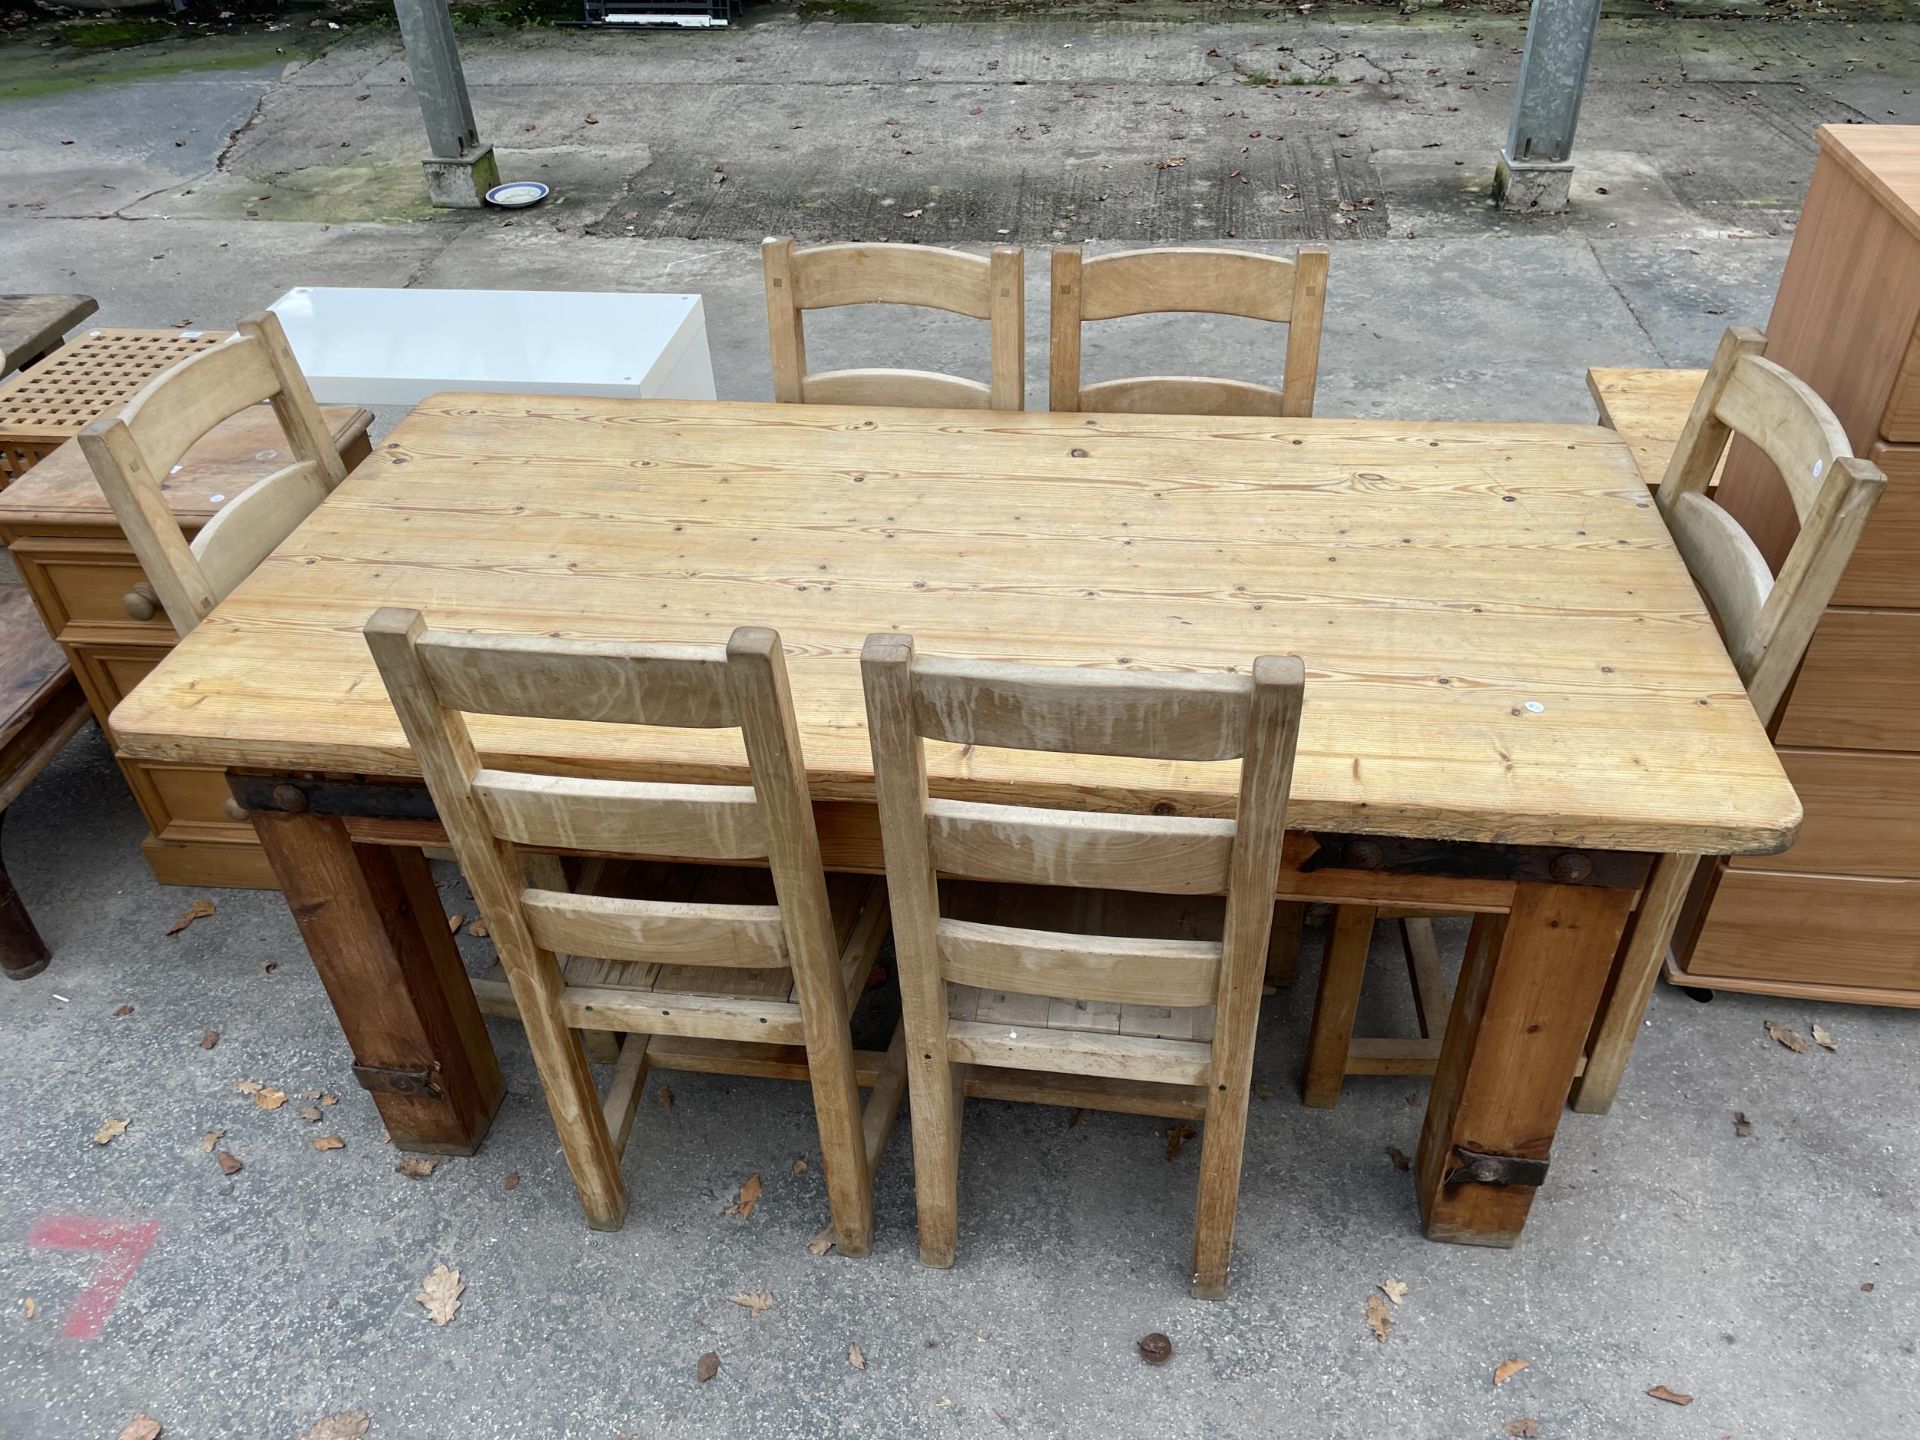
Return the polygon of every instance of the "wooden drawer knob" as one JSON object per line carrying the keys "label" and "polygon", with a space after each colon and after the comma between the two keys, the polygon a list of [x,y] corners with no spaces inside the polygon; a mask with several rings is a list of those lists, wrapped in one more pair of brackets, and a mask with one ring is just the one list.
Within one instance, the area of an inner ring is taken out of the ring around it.
{"label": "wooden drawer knob", "polygon": [[154,619],[159,609],[159,601],[156,593],[149,584],[142,582],[124,595],[122,601],[123,610],[131,618],[137,621],[146,621]]}

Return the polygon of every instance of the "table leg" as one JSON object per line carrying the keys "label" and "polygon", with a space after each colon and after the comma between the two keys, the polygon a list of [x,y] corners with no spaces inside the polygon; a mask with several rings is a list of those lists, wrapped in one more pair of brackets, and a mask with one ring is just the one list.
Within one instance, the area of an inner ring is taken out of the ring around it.
{"label": "table leg", "polygon": [[[1521,883],[1508,916],[1481,916],[1475,923],[1447,1028],[1419,1148],[1415,1179],[1428,1239],[1493,1246],[1512,1246],[1523,1228],[1635,894],[1627,889]],[[1466,1177],[1473,1164],[1462,1152],[1481,1157],[1482,1179]]]}
{"label": "table leg", "polygon": [[354,844],[339,816],[259,810],[250,816],[354,1054],[357,1077],[371,1092],[394,1145],[400,1149],[463,1155],[474,1153],[486,1134],[504,1091],[504,1082],[423,854],[412,848]]}
{"label": "table leg", "polygon": [[[11,881],[5,867],[4,856],[0,854],[0,969],[9,979],[22,980],[38,975],[46,969],[49,962],[49,952]],[[0,808],[0,825],[4,822],[5,810]]]}

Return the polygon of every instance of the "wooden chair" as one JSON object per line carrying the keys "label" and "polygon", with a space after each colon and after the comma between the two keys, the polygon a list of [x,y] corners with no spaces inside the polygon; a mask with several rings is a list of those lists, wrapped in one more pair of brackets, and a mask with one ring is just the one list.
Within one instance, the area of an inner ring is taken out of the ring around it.
{"label": "wooden chair", "polygon": [[[957,1240],[957,1169],[961,1100],[974,1070],[989,1072],[1001,1098],[1056,1098],[1038,1078],[1030,1094],[1006,1083],[1009,1072],[1044,1072],[1077,1080],[1072,1104],[1205,1119],[1193,1261],[1193,1294],[1204,1299],[1224,1296],[1244,1139],[1255,1033],[1303,689],[1303,669],[1297,658],[1260,657],[1248,676],[1135,674],[917,657],[910,636],[869,636],[862,664],[906,1031],[921,1257],[928,1266],[950,1266]],[[928,738],[955,744],[1188,761],[1242,760],[1236,819],[1117,815],[929,799],[923,745]],[[1220,940],[1138,939],[986,924],[942,914],[942,875],[1003,883],[1227,897]],[[1018,1026],[969,1017],[1007,993],[1041,998]]]}
{"label": "wooden chair", "polygon": [[[241,321],[234,335],[162,372],[135,393],[118,413],[89,423],[76,438],[146,575],[149,588],[181,636],[186,635],[345,478],[346,466],[274,315],[264,312]],[[189,545],[165,500],[162,485],[178,460],[214,426],[263,401],[271,403],[295,461],[261,478],[230,500]],[[128,604],[147,603],[146,592],[136,590]]]}
{"label": "wooden chair", "polygon": [[[753,1048],[804,1046],[837,1244],[844,1255],[866,1254],[872,1237],[871,1177],[905,1086],[898,1044],[862,1120],[847,1017],[886,931],[883,885],[824,875],[782,652],[774,631],[737,628],[724,648],[430,632],[418,611],[384,608],[367,622],[366,638],[505,969],[589,1226],[619,1229],[628,1203],[619,1165],[649,1066],[649,1037],[685,1037]],[[486,767],[462,713],[743,731],[751,786],[664,784],[543,775]],[[727,869],[717,889],[694,886],[667,900],[569,893],[554,852],[768,861],[756,895],[750,871]],[[598,1095],[579,1030],[625,1032],[609,1093]],[[591,984],[561,964],[569,956],[603,962]]]}
{"label": "wooden chair", "polygon": [[[1294,259],[1213,248],[1136,249],[1084,261],[1079,245],[1055,248],[1052,260],[1050,408],[1055,411],[1305,417],[1313,413],[1329,253],[1324,245],[1301,246]],[[1142,314],[1175,312],[1216,314],[1270,321],[1288,326],[1282,387],[1207,377],[1142,377],[1081,384],[1081,348],[1083,323]]]}
{"label": "wooden chair", "polygon": [[[1886,483],[1878,466],[1852,455],[1846,433],[1828,406],[1807,385],[1762,355],[1766,337],[1754,328],[1732,328],[1722,338],[1654,498],[1689,572],[1709,606],[1757,716],[1768,724],[1781,701]],[[1697,856],[1659,856],[1627,929],[1571,1100],[1575,1110],[1602,1114],[1610,1107],[1699,863]],[[1307,1105],[1336,1104],[1345,1073],[1432,1074],[1441,1038],[1437,1028],[1427,1042],[1352,1039],[1352,1029],[1375,911],[1347,906],[1337,915],[1323,964],[1303,1087]],[[1776,575],[1738,522],[1709,494],[1730,438],[1736,433],[1760,448],[1783,479],[1800,522],[1800,531]],[[1409,964],[1417,970],[1416,949],[1429,956],[1421,1012],[1424,1028],[1433,1021],[1438,962],[1428,918],[1406,918]],[[1489,924],[1481,920],[1468,944],[1482,943]]]}
{"label": "wooden chair", "polygon": [[[776,401],[782,402],[1023,410],[1024,406],[1024,257],[1019,246],[995,246],[987,258],[952,250],[905,244],[834,244],[799,250],[790,236],[763,241],[763,262]],[[927,307],[989,321],[990,383],[921,370],[864,368],[808,373],[803,320],[805,311],[877,303]]]}

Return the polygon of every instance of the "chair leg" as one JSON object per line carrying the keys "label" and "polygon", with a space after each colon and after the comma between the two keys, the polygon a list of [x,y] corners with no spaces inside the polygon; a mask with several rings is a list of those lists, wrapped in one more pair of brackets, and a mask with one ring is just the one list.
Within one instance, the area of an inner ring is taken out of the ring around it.
{"label": "chair leg", "polygon": [[619,1152],[609,1129],[579,1033],[563,1025],[556,1000],[564,983],[558,966],[546,952],[539,952],[544,965],[531,971],[508,969],[508,977],[553,1119],[589,1228],[610,1231],[622,1228],[629,1200],[619,1166]]}
{"label": "chair leg", "polygon": [[1680,914],[1698,868],[1699,857],[1668,855],[1659,857],[1633,917],[1589,1041],[1586,1068],[1572,1087],[1570,1102],[1575,1112],[1604,1115],[1613,1103],[1660,970],[1665,961]]}
{"label": "chair leg", "polygon": [[616,1035],[612,1032],[585,1032],[605,1036],[617,1041],[615,1070],[602,1104],[603,1120],[610,1135],[616,1155],[624,1154],[649,1071],[648,1048],[651,1036],[643,1034]]}
{"label": "chair leg", "polygon": [[1249,1072],[1229,1077],[1226,1084],[1209,1088],[1203,1130],[1198,1199],[1193,1249],[1191,1293],[1195,1299],[1222,1300],[1226,1295],[1251,1089]]}
{"label": "chair leg", "polygon": [[[10,980],[24,980],[39,974],[48,967],[50,954],[5,868],[4,856],[0,854],[0,968]],[[0,808],[0,825],[4,824],[5,810]]]}
{"label": "chair leg", "polygon": [[1292,986],[1296,978],[1298,960],[1307,908],[1304,903],[1279,901],[1275,904],[1267,954],[1265,981],[1268,986],[1283,988]]}
{"label": "chair leg", "polygon": [[872,1246],[873,1220],[871,1177],[867,1165],[863,1120],[854,1072],[851,1038],[843,1012],[834,1035],[809,1035],[808,1068],[836,1245],[840,1254],[852,1257],[868,1255]]}
{"label": "chair leg", "polygon": [[1408,916],[1398,922],[1415,1006],[1417,1027],[1422,1038],[1439,1039],[1443,1037],[1450,1000],[1445,982],[1432,920],[1424,916]]}
{"label": "chair leg", "polygon": [[1343,904],[1337,909],[1325,948],[1302,1082],[1303,1102],[1311,1108],[1331,1108],[1337,1104],[1347,1069],[1348,1055],[1378,907]]}
{"label": "chair leg", "polygon": [[946,1057],[944,1033],[930,1043],[917,1043],[910,1031],[907,1044],[911,1134],[914,1160],[917,1213],[921,1260],[928,1267],[951,1268],[957,1247],[957,1202],[958,1160],[966,1067],[954,1064]]}

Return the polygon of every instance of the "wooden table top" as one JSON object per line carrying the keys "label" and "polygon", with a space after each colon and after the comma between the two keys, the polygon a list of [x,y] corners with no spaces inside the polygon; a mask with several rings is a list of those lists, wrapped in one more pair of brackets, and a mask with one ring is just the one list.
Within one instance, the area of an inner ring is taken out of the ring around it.
{"label": "wooden table top", "polygon": [[[193,534],[245,488],[293,459],[291,449],[270,406],[261,403],[217,425],[192,446],[160,484],[174,516],[188,534]],[[65,442],[0,493],[0,536],[11,538],[23,533],[98,533],[103,526],[119,527],[110,506],[77,443]],[[372,420],[371,412],[350,406],[321,407],[321,415],[336,443],[343,449],[365,432]]]}
{"label": "wooden table top", "polygon": [[[1603,423],[1620,433],[1632,450],[1643,480],[1651,490],[1661,483],[1706,376],[1705,369],[1595,368],[1587,370],[1587,385]],[[1712,483],[1717,485],[1724,458]]]}
{"label": "wooden table top", "polygon": [[[720,643],[738,623],[770,624],[783,634],[815,797],[870,799],[871,779],[857,661],[865,634],[894,626],[915,634],[923,651],[1105,667],[1243,669],[1258,653],[1300,653],[1309,679],[1290,823],[1297,829],[1710,854],[1776,849],[1791,841],[1801,811],[1620,436],[1597,426],[1057,415],[458,394],[431,397],[119,707],[112,719],[122,749],[149,760],[386,775],[417,774],[359,630],[379,605],[417,605],[437,627]],[[937,793],[1095,808],[1231,814],[1237,767],[934,748],[928,761]],[[661,779],[740,781],[738,733],[643,730],[475,717],[475,738],[495,763]]]}

